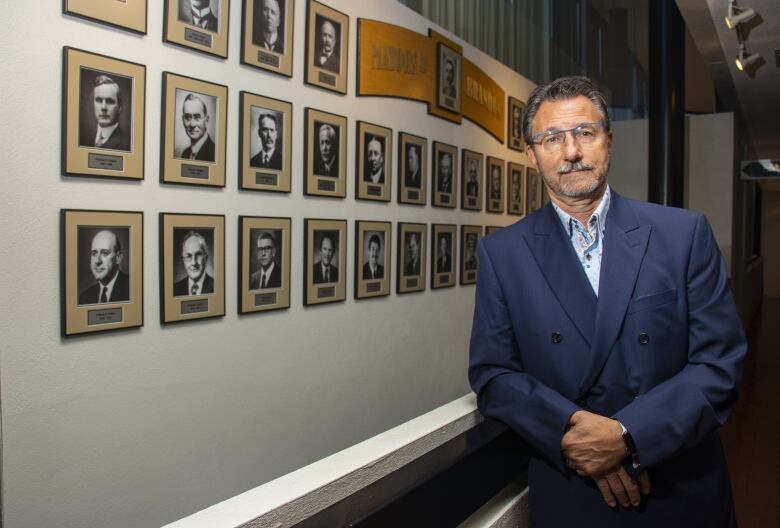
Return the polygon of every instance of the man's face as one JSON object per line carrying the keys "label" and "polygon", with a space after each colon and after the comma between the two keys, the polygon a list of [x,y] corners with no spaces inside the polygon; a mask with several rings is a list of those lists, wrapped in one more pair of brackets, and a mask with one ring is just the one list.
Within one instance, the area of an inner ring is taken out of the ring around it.
{"label": "man's face", "polygon": [[469,164],[469,178],[470,182],[476,182],[477,180],[477,164],[475,160],[471,160]]}
{"label": "man's face", "polygon": [[417,149],[412,146],[410,146],[408,150],[407,157],[407,162],[408,168],[412,173],[416,172],[419,168],[419,160],[417,152]]}
{"label": "man's face", "polygon": [[372,174],[377,173],[382,168],[383,162],[383,158],[381,145],[379,141],[373,138],[368,144],[367,151],[368,165],[369,169]]}
{"label": "man's face", "polygon": [[374,241],[369,243],[368,253],[370,266],[373,268],[377,265],[378,261],[380,248],[378,244]]}
{"label": "man's face", "polygon": [[263,28],[266,33],[276,33],[281,19],[279,18],[280,12],[279,6],[276,0],[263,0],[262,5],[262,10]]}
{"label": "man's face", "polygon": [[[576,143],[570,133],[565,134],[565,141],[560,150],[553,152],[547,152],[542,145],[528,145],[527,152],[532,161],[536,166],[548,188],[553,199],[590,197],[598,194],[605,185],[610,159],[611,133],[599,129],[599,137],[592,143],[583,146]],[[548,130],[566,130],[587,122],[598,122],[603,119],[596,106],[585,95],[559,101],[545,101],[539,108],[533,122],[532,135]]]}
{"label": "man's face", "polygon": [[410,260],[414,261],[418,259],[419,247],[416,235],[412,234],[409,240],[408,247],[409,254]]}
{"label": "man's face", "polygon": [[193,144],[197,142],[206,132],[209,119],[204,105],[199,99],[192,99],[184,102],[183,107],[182,121],[186,132]]}
{"label": "man's face", "polygon": [[108,127],[113,125],[118,122],[121,106],[118,101],[118,85],[111,83],[102,84],[94,88],[93,95],[93,104],[95,117],[100,127]]}
{"label": "man's face", "polygon": [[447,256],[448,254],[448,245],[447,238],[445,237],[441,237],[440,242],[440,255],[443,256]]}
{"label": "man's face", "polygon": [[121,251],[117,251],[117,240],[115,234],[109,231],[100,231],[93,239],[90,253],[91,263],[91,269],[96,280],[103,282],[107,282],[112,279],[118,268],[122,255]]}
{"label": "man's face", "polygon": [[319,134],[319,143],[320,153],[322,158],[325,162],[329,162],[332,158],[333,154],[333,142],[328,130],[324,127],[321,127]]}
{"label": "man's face", "polygon": [[276,123],[271,119],[266,117],[261,119],[258,132],[262,142],[263,150],[267,151],[274,150],[277,139],[277,134]]}
{"label": "man's face", "polygon": [[452,61],[446,59],[445,64],[445,79],[448,85],[452,84],[454,80],[454,65]]}
{"label": "man's face", "polygon": [[258,238],[257,243],[257,259],[262,268],[267,268],[274,261],[276,250],[272,241],[267,238]]}
{"label": "man's face", "polygon": [[336,36],[335,27],[329,22],[327,21],[322,24],[320,34],[320,40],[321,48],[324,54],[329,55],[333,52]]}
{"label": "man's face", "polygon": [[450,156],[446,155],[442,155],[440,162],[440,177],[445,181],[449,179],[451,175],[451,168],[452,162]]}
{"label": "man's face", "polygon": [[189,237],[184,243],[182,249],[182,259],[187,274],[192,281],[197,282],[201,277],[204,274],[208,259],[208,254],[203,246],[200,238],[196,237]]}
{"label": "man's face", "polygon": [[500,189],[500,172],[498,168],[499,167],[493,167],[491,174],[492,182],[492,187],[495,193]]}
{"label": "man's face", "polygon": [[329,266],[333,257],[334,252],[333,243],[329,237],[322,238],[321,246],[320,250],[322,263],[326,266]]}

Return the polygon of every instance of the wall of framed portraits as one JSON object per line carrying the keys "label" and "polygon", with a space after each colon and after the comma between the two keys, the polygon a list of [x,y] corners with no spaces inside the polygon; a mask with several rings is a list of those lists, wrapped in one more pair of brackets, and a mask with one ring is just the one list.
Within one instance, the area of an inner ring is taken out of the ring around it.
{"label": "wall of framed portraits", "polygon": [[[76,0],[8,4],[2,88],[5,199],[1,211],[4,246],[1,388],[3,517],[7,526],[159,526],[273,479],[386,430],[469,393],[466,369],[476,273],[475,243],[488,229],[508,225],[543,203],[542,186],[518,144],[502,143],[467,119],[459,125],[428,114],[424,104],[406,99],[356,96],[358,18],[382,20],[426,35],[432,24],[399,3],[387,0],[286,1],[271,48],[243,15],[261,10],[259,1],[223,0],[210,12],[179,11],[179,2],[117,2],[125,12]],[[469,59],[519,103],[527,99],[533,83],[451,36]]]}

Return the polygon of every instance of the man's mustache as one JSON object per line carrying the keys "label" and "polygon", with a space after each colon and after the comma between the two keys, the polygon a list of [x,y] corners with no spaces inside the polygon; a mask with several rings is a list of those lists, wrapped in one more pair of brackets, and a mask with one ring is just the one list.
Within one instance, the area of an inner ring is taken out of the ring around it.
{"label": "man's mustache", "polygon": [[595,167],[591,164],[583,161],[577,162],[566,162],[559,166],[557,170],[558,174],[566,174],[575,171],[587,170],[591,170]]}

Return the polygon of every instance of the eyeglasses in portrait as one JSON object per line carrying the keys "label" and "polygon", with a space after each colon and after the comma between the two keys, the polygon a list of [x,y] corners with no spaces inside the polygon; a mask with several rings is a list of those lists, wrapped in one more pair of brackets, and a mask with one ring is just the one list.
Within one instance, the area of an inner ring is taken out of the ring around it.
{"label": "eyeglasses in portrait", "polygon": [[269,217],[239,216],[239,250],[238,313],[243,314],[290,308],[290,274],[291,218]]}

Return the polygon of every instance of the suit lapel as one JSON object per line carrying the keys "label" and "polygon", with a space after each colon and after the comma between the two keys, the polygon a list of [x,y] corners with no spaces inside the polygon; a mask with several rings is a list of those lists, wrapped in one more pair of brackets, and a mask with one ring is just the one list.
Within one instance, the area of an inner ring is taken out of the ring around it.
{"label": "suit lapel", "polygon": [[646,251],[651,226],[640,226],[636,215],[627,201],[612,190],[612,200],[607,216],[600,276],[600,285],[596,313],[595,335],[591,345],[589,365],[585,372],[580,385],[580,394],[586,393],[597,378],[608,357],[622,326],[629,301],[633,293],[639,270]]}
{"label": "suit lapel", "polygon": [[588,345],[592,343],[596,306],[596,297],[558,217],[552,205],[548,204],[538,215],[533,234],[524,235],[542,273],[563,309],[576,326]]}

